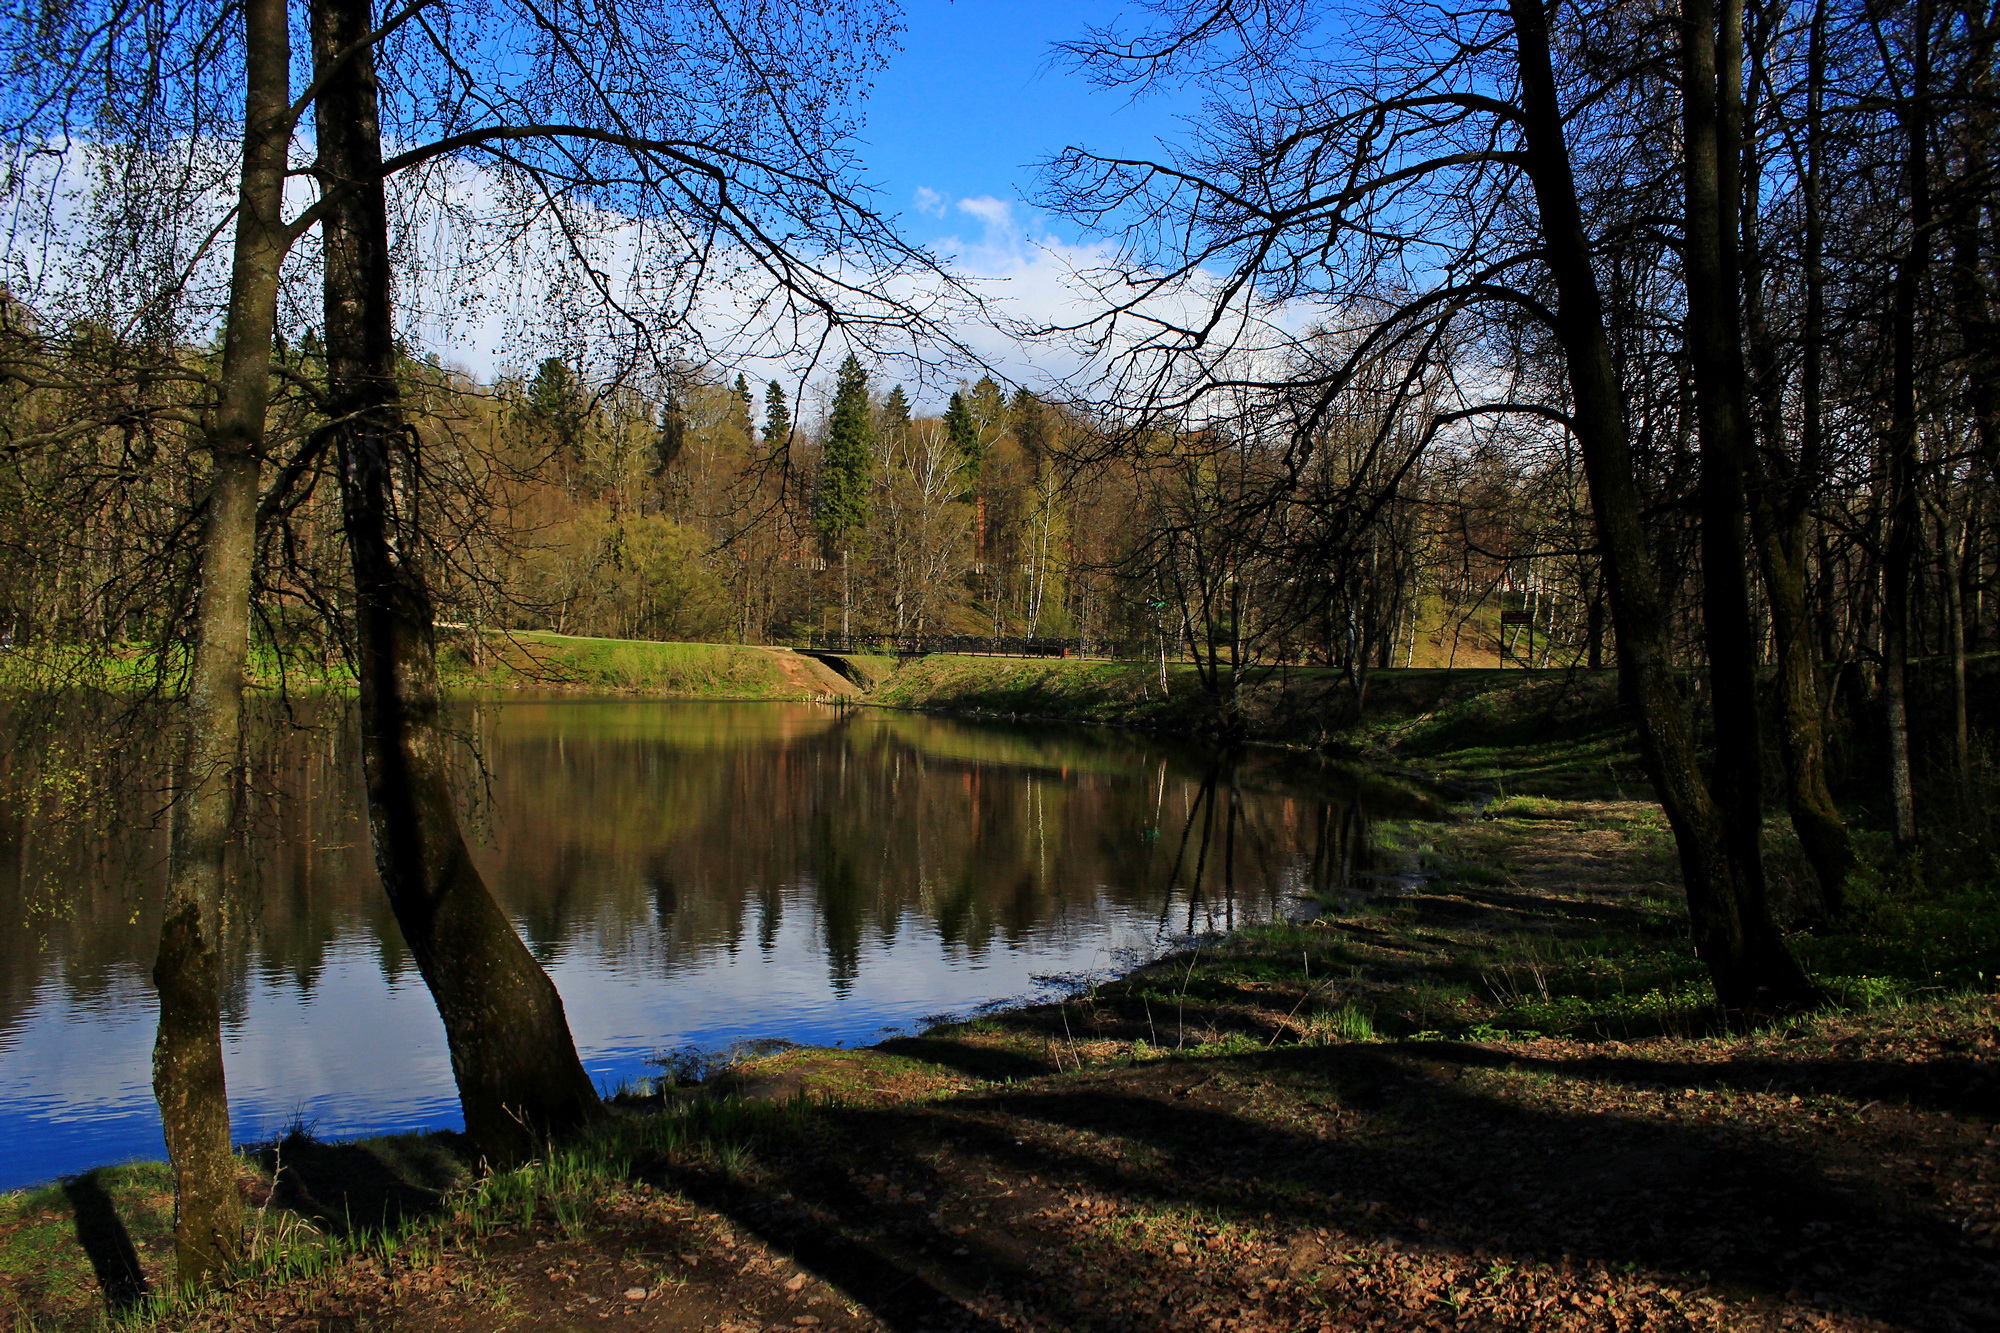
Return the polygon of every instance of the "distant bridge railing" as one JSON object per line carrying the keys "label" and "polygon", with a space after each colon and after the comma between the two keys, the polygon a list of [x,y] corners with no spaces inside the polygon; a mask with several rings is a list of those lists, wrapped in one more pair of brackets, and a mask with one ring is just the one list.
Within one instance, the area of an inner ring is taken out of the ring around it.
{"label": "distant bridge railing", "polygon": [[811,651],[880,653],[902,656],[945,654],[1044,657],[1103,656],[1110,645],[1077,638],[951,635],[833,634],[809,636],[803,647]]}

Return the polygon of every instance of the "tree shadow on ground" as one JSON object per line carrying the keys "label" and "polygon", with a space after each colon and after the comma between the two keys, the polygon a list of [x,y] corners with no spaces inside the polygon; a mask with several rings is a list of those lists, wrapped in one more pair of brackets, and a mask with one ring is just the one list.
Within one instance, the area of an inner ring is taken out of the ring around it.
{"label": "tree shadow on ground", "polygon": [[[1034,1309],[1056,1322],[1148,1324],[1165,1313],[1139,1283],[1125,1308],[1084,1303],[1052,1261],[1099,1264],[1106,1283],[1162,1262],[1117,1227],[1083,1226],[1060,1243],[1026,1238],[1029,1212],[1067,1198],[1107,1197],[1124,1220],[1202,1213],[1250,1228],[1337,1236],[1333,1243],[1461,1256],[1472,1273],[1500,1264],[1596,1265],[1614,1273],[1645,1275],[1766,1307],[1790,1301],[1932,1333],[1993,1325],[2000,1255],[1891,1173],[1832,1172],[1819,1144],[1723,1124],[1549,1105],[1548,1099],[1498,1088],[1461,1058],[1470,1048],[1406,1044],[1295,1048],[1250,1057],[1158,1062],[920,1106],[828,1110],[828,1141],[786,1168],[776,1188],[793,1220],[773,1229],[770,1199],[716,1194],[705,1201],[798,1253],[898,1330],[934,1326],[938,1295],[911,1303],[894,1296],[898,1282]],[[924,1203],[885,1204],[857,1186],[871,1177],[904,1180]],[[1522,1077],[1583,1085],[1605,1073],[1549,1061]],[[850,1283],[840,1245],[880,1255],[881,1277]],[[1359,1327],[1372,1313],[1346,1308]]]}
{"label": "tree shadow on ground", "polygon": [[305,1218],[327,1234],[345,1237],[361,1231],[395,1228],[406,1221],[442,1212],[447,1191],[466,1177],[468,1167],[457,1154],[459,1136],[447,1133],[402,1135],[355,1142],[322,1142],[300,1133],[253,1150],[253,1157],[272,1182],[269,1202]]}
{"label": "tree shadow on ground", "polygon": [[1036,1281],[1033,1272],[1015,1263],[983,1267],[979,1273],[954,1272],[934,1260],[962,1247],[939,1226],[919,1219],[885,1228],[878,1206],[856,1187],[854,1174],[829,1160],[786,1174],[781,1191],[711,1172],[674,1172],[672,1188],[723,1215],[767,1245],[820,1276],[895,1330],[950,1328],[958,1333],[999,1333],[1008,1326],[982,1314],[966,1299],[974,1289],[996,1281],[1012,1287]]}
{"label": "tree shadow on ground", "polygon": [[62,1190],[73,1212],[76,1236],[89,1261],[107,1308],[116,1315],[134,1308],[150,1294],[150,1287],[131,1235],[94,1170],[64,1181]]}
{"label": "tree shadow on ground", "polygon": [[881,1043],[877,1049],[955,1071],[980,1080],[1001,1083],[1040,1076],[1055,1072],[1054,1063],[1006,1047],[982,1045],[945,1038],[924,1036],[894,1039]]}
{"label": "tree shadow on ground", "polygon": [[1722,1089],[1891,1101],[1947,1114],[2000,1121],[2000,1069],[1990,1060],[1968,1057],[1944,1057],[1909,1060],[1876,1060],[1846,1057],[1762,1059],[1752,1057],[1710,1062],[1684,1062],[1593,1056],[1559,1060],[1459,1043],[1420,1044],[1427,1057],[1469,1068],[1510,1069],[1566,1078],[1581,1078],[1655,1090]]}

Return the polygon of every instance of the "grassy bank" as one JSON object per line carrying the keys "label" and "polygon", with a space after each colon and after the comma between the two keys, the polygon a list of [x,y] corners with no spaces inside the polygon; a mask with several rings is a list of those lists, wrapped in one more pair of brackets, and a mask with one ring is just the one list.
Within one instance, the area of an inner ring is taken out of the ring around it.
{"label": "grassy bank", "polygon": [[695,699],[777,701],[852,697],[860,692],[851,682],[816,659],[787,649],[744,645],[617,640],[522,632],[506,635],[456,635],[450,639],[443,667],[447,687],[458,689],[550,688]]}
{"label": "grassy bank", "polygon": [[[440,673],[449,691],[558,690],[697,700],[842,700],[964,715],[1106,724],[1195,736],[1217,733],[1217,715],[1193,666],[1171,665],[1163,688],[1157,663],[945,655],[902,660],[884,655],[797,652],[781,647],[587,638],[539,632],[483,632],[447,627],[441,640]],[[1325,669],[1292,669],[1258,676],[1241,691],[1241,722],[1248,738],[1339,752],[1449,780],[1505,785],[1506,790],[1551,794],[1616,790],[1637,782],[1630,735],[1618,717],[1612,673],[1420,668],[1371,672],[1360,705],[1344,675]],[[144,647],[130,646],[83,656],[65,652],[0,655],[0,686],[44,693],[81,687],[128,695],[157,687],[160,665]],[[345,667],[282,657],[260,647],[249,664],[254,689],[303,693],[352,690]]]}
{"label": "grassy bank", "polygon": [[[1398,669],[1370,673],[1359,703],[1346,676],[1328,669],[1299,668],[1263,674],[1244,686],[1240,703],[1244,728],[1251,739],[1335,750],[1453,781],[1502,784],[1508,791],[1556,794],[1640,784],[1631,734],[1619,714],[1615,673],[1473,669]],[[1003,717],[1080,721],[1200,735],[1215,731],[1216,716],[1193,666],[1169,665],[1164,689],[1156,663],[934,655],[906,663],[869,692],[868,702],[885,706]]]}
{"label": "grassy bank", "polygon": [[[779,647],[588,638],[539,632],[478,632],[449,628],[440,632],[439,676],[447,690],[554,689],[695,699],[793,701],[856,696],[856,684],[814,658]],[[29,649],[0,654],[0,688],[46,693],[79,689],[134,695],[159,688],[163,666],[152,650],[142,645],[120,645],[86,653],[67,649]],[[354,678],[345,665],[282,655],[258,644],[248,661],[248,678],[254,691],[350,692]]]}
{"label": "grassy bank", "polygon": [[1782,1027],[1740,1034],[1719,1027],[1687,950],[1666,838],[1649,806],[1515,798],[1473,822],[1404,825],[1393,833],[1428,877],[1415,892],[1330,902],[1316,921],[1245,930],[1045,1004],[973,1017],[862,1051],[797,1050],[743,1062],[695,1087],[656,1086],[623,1098],[616,1119],[529,1168],[478,1179],[442,1136],[323,1145],[300,1135],[245,1159],[258,1254],[226,1292],[205,1304],[162,1301],[169,1204],[160,1167],[121,1167],[0,1203],[0,1306],[21,1328],[91,1327],[112,1295],[135,1325],[177,1329],[1007,1329],[1962,1329],[1993,1326],[2000,1237],[2000,1014],[1990,993],[2000,908],[1991,887],[1867,901],[1847,929],[1801,941],[1842,1005]]}

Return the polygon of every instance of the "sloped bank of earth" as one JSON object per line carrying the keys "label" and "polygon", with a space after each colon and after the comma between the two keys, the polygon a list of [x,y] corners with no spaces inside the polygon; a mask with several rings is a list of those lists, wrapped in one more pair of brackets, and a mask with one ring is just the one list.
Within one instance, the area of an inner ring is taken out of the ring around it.
{"label": "sloped bank of earth", "polygon": [[809,701],[855,700],[862,692],[855,683],[820,660],[784,647],[589,638],[542,632],[465,632],[450,637],[442,665],[447,683],[457,689],[499,689],[570,690],[696,700]]}
{"label": "sloped bank of earth", "polygon": [[[701,1089],[630,1101],[617,1123],[534,1169],[447,1188],[434,1213],[389,1245],[308,1261],[310,1236],[267,1247],[266,1268],[205,1311],[162,1312],[162,1327],[197,1329],[1136,1329],[1976,1329],[2000,1326],[1999,1007],[1973,989],[1734,1036],[1707,1030],[1675,929],[1656,814],[1600,802],[1407,832],[1431,869],[1423,890],[1392,901],[1336,904],[1315,924],[1260,928],[1073,997],[851,1052],[795,1051],[747,1063]],[[433,1144],[296,1145],[259,1233],[302,1210],[338,1230],[337,1187],[357,1154],[421,1199],[438,1181]],[[1982,948],[1963,920],[1918,943],[1932,964]],[[1860,936],[1821,943],[1821,971],[1868,957]],[[133,1220],[145,1273],[158,1274],[158,1217]],[[32,1221],[17,1215],[0,1230],[0,1256],[23,1250]],[[19,1269],[2,1265],[17,1310],[29,1292]]]}
{"label": "sloped bank of earth", "polygon": [[[1249,739],[1345,752],[1447,779],[1507,783],[1510,790],[1562,793],[1642,787],[1631,734],[1619,710],[1615,673],[1565,670],[1400,669],[1369,672],[1361,706],[1346,674],[1321,667],[1262,671],[1247,678],[1240,695],[1241,726]],[[866,701],[882,706],[1006,718],[1110,724],[1192,735],[1214,733],[1218,718],[1194,666],[1169,665],[1164,682],[1157,662],[936,655],[906,661],[873,685]]]}

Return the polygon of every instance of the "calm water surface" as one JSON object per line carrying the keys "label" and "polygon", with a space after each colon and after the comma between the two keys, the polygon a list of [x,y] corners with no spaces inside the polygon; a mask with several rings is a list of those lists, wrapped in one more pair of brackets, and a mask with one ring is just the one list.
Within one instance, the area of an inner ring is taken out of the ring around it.
{"label": "calm water surface", "polygon": [[[489,883],[561,990],[584,1063],[602,1086],[647,1076],[661,1052],[762,1038],[857,1045],[931,1018],[1034,993],[1053,978],[1117,967],[1188,934],[1288,912],[1302,894],[1343,882],[1365,849],[1363,794],[1343,772],[1270,751],[1227,761],[1199,749],[1108,730],[966,724],[917,715],[792,705],[558,699],[468,705],[462,718],[486,769],[469,820]],[[367,843],[349,727],[332,717],[277,735],[256,775],[256,812],[237,850],[226,1036],[233,1123],[239,1140],[275,1137],[296,1121],[331,1137],[458,1124],[442,1030],[378,888]],[[155,941],[165,840],[142,828],[57,841],[18,810],[0,817],[0,1189],[163,1150],[148,1081],[156,1002],[147,971]]]}

